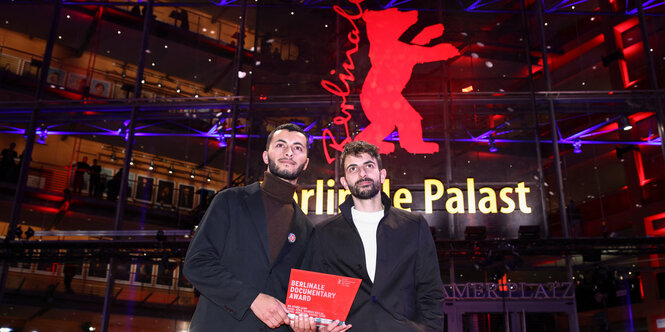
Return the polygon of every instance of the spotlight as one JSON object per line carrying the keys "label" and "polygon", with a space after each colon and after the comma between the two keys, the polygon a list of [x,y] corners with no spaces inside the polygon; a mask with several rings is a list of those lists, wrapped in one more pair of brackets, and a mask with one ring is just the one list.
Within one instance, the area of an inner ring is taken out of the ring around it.
{"label": "spotlight", "polygon": [[622,115],[619,120],[619,127],[623,129],[625,131],[631,130],[633,127],[630,123],[628,118],[624,115]]}
{"label": "spotlight", "polygon": [[227,145],[224,134],[220,132],[220,133],[218,138],[219,142],[218,146],[221,147],[226,147]]}
{"label": "spotlight", "polygon": [[210,172],[209,174],[208,172],[206,179],[207,182],[211,182],[212,179],[211,178]]}
{"label": "spotlight", "polygon": [[129,134],[129,129],[128,127],[131,121],[129,120],[125,120],[116,132],[120,137],[124,136],[126,142],[128,140]]}
{"label": "spotlight", "polygon": [[573,145],[574,150],[573,152],[577,154],[581,153],[582,151],[582,143],[580,139],[579,138],[575,140],[572,145]]}
{"label": "spotlight", "polygon": [[176,90],[177,93],[180,93],[181,92],[181,88],[180,84],[178,84]]}
{"label": "spotlight", "polygon": [[149,170],[151,171],[154,170],[154,161],[151,161],[149,166]]}
{"label": "spotlight", "polygon": [[173,174],[174,172],[174,166],[175,165],[171,164],[168,171],[169,174]]}
{"label": "spotlight", "polygon": [[132,156],[130,159],[129,165],[132,166],[134,165],[134,161]]}
{"label": "spotlight", "polygon": [[498,149],[495,144],[495,139],[494,135],[491,135],[489,139],[489,151],[492,153],[494,153],[498,151]]}
{"label": "spotlight", "polygon": [[145,78],[142,78],[141,80],[141,84],[145,84],[146,81]]}
{"label": "spotlight", "polygon": [[190,174],[190,178],[194,179],[195,177],[195,172],[193,168]]}
{"label": "spotlight", "polygon": [[45,139],[47,138],[48,134],[48,130],[45,124],[41,124],[39,128],[36,129],[37,141],[38,144],[45,144]]}
{"label": "spotlight", "polygon": [[157,85],[160,89],[162,86],[162,80],[159,80]]}
{"label": "spotlight", "polygon": [[127,69],[123,68],[121,75],[123,78],[126,77],[126,70]]}
{"label": "spotlight", "polygon": [[199,98],[199,91],[200,90],[196,89],[194,97],[197,98]]}
{"label": "spotlight", "polygon": [[81,332],[82,331],[88,332],[91,331],[95,331],[96,329],[92,324],[91,322],[85,322],[80,325]]}
{"label": "spotlight", "polygon": [[110,160],[111,162],[115,162],[116,158],[117,158],[115,152],[112,152],[111,157],[110,155]]}

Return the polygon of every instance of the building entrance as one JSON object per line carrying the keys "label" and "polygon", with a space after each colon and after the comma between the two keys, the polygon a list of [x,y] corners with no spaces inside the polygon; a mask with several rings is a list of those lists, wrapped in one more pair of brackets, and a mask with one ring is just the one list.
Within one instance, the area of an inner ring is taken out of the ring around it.
{"label": "building entrance", "polygon": [[486,283],[444,284],[445,294],[444,308],[445,320],[445,331],[478,332],[491,332],[563,331],[578,332],[576,306],[572,282],[562,283],[510,283],[506,284]]}

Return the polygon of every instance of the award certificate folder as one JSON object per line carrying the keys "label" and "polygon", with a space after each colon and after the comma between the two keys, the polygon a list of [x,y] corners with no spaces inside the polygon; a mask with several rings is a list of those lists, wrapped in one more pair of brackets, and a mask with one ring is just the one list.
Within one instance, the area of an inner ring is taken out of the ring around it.
{"label": "award certificate folder", "polygon": [[288,312],[295,315],[304,314],[329,322],[336,320],[345,321],[351,306],[361,283],[361,279],[295,269],[291,270],[286,303]]}

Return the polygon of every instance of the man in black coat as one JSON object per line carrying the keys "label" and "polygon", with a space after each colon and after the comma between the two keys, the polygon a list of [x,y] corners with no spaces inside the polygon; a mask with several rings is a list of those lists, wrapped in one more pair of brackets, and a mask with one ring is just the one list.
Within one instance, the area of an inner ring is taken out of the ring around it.
{"label": "man in black coat", "polygon": [[[394,208],[389,197],[379,191],[386,177],[386,170],[382,168],[377,146],[361,141],[355,141],[345,145],[341,158],[344,175],[340,180],[343,186],[352,194],[340,207],[341,213],[317,225],[312,242],[312,248],[306,260],[309,269],[314,271],[363,279],[346,321],[353,326],[350,331],[443,331],[443,290],[435,245],[426,220],[420,215]],[[313,320],[307,320],[297,317],[292,324],[295,331],[314,330]]]}
{"label": "man in black coat", "polygon": [[300,268],[313,228],[311,224],[293,200],[297,179],[308,163],[308,136],[299,126],[289,124],[277,127],[269,136],[263,159],[268,166],[263,182],[225,190],[216,195],[206,212],[190,244],[184,263],[184,275],[201,294],[190,328],[192,332],[215,331],[266,331],[270,328],[288,331],[289,320],[284,302],[291,268]]}

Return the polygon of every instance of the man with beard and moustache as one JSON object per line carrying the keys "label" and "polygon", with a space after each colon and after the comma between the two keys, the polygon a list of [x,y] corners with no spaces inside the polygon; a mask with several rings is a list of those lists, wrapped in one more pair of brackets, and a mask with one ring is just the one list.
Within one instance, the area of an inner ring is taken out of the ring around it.
{"label": "man with beard and moustache", "polygon": [[204,216],[190,244],[184,263],[184,276],[202,293],[188,331],[264,331],[268,328],[287,331],[290,321],[284,304],[291,268],[302,268],[303,258],[313,231],[312,225],[293,200],[298,177],[308,166],[308,135],[295,124],[283,124],[269,134],[263,157],[264,164],[268,165],[263,182],[224,190],[215,196]]}
{"label": "man with beard and moustache", "polygon": [[[355,141],[345,145],[341,158],[344,176],[340,178],[342,185],[352,194],[339,208],[341,213],[324,222],[317,224],[312,242],[312,249],[308,252],[305,265],[308,270],[362,279],[361,285],[355,298],[346,321],[353,326],[352,331],[443,331],[443,290],[435,245],[426,220],[420,215],[395,208],[388,196],[379,190],[386,177],[386,170],[382,168],[381,160],[377,146],[361,141]],[[297,331],[315,331],[314,319],[297,316],[291,326]],[[335,325],[325,326],[326,331]]]}

